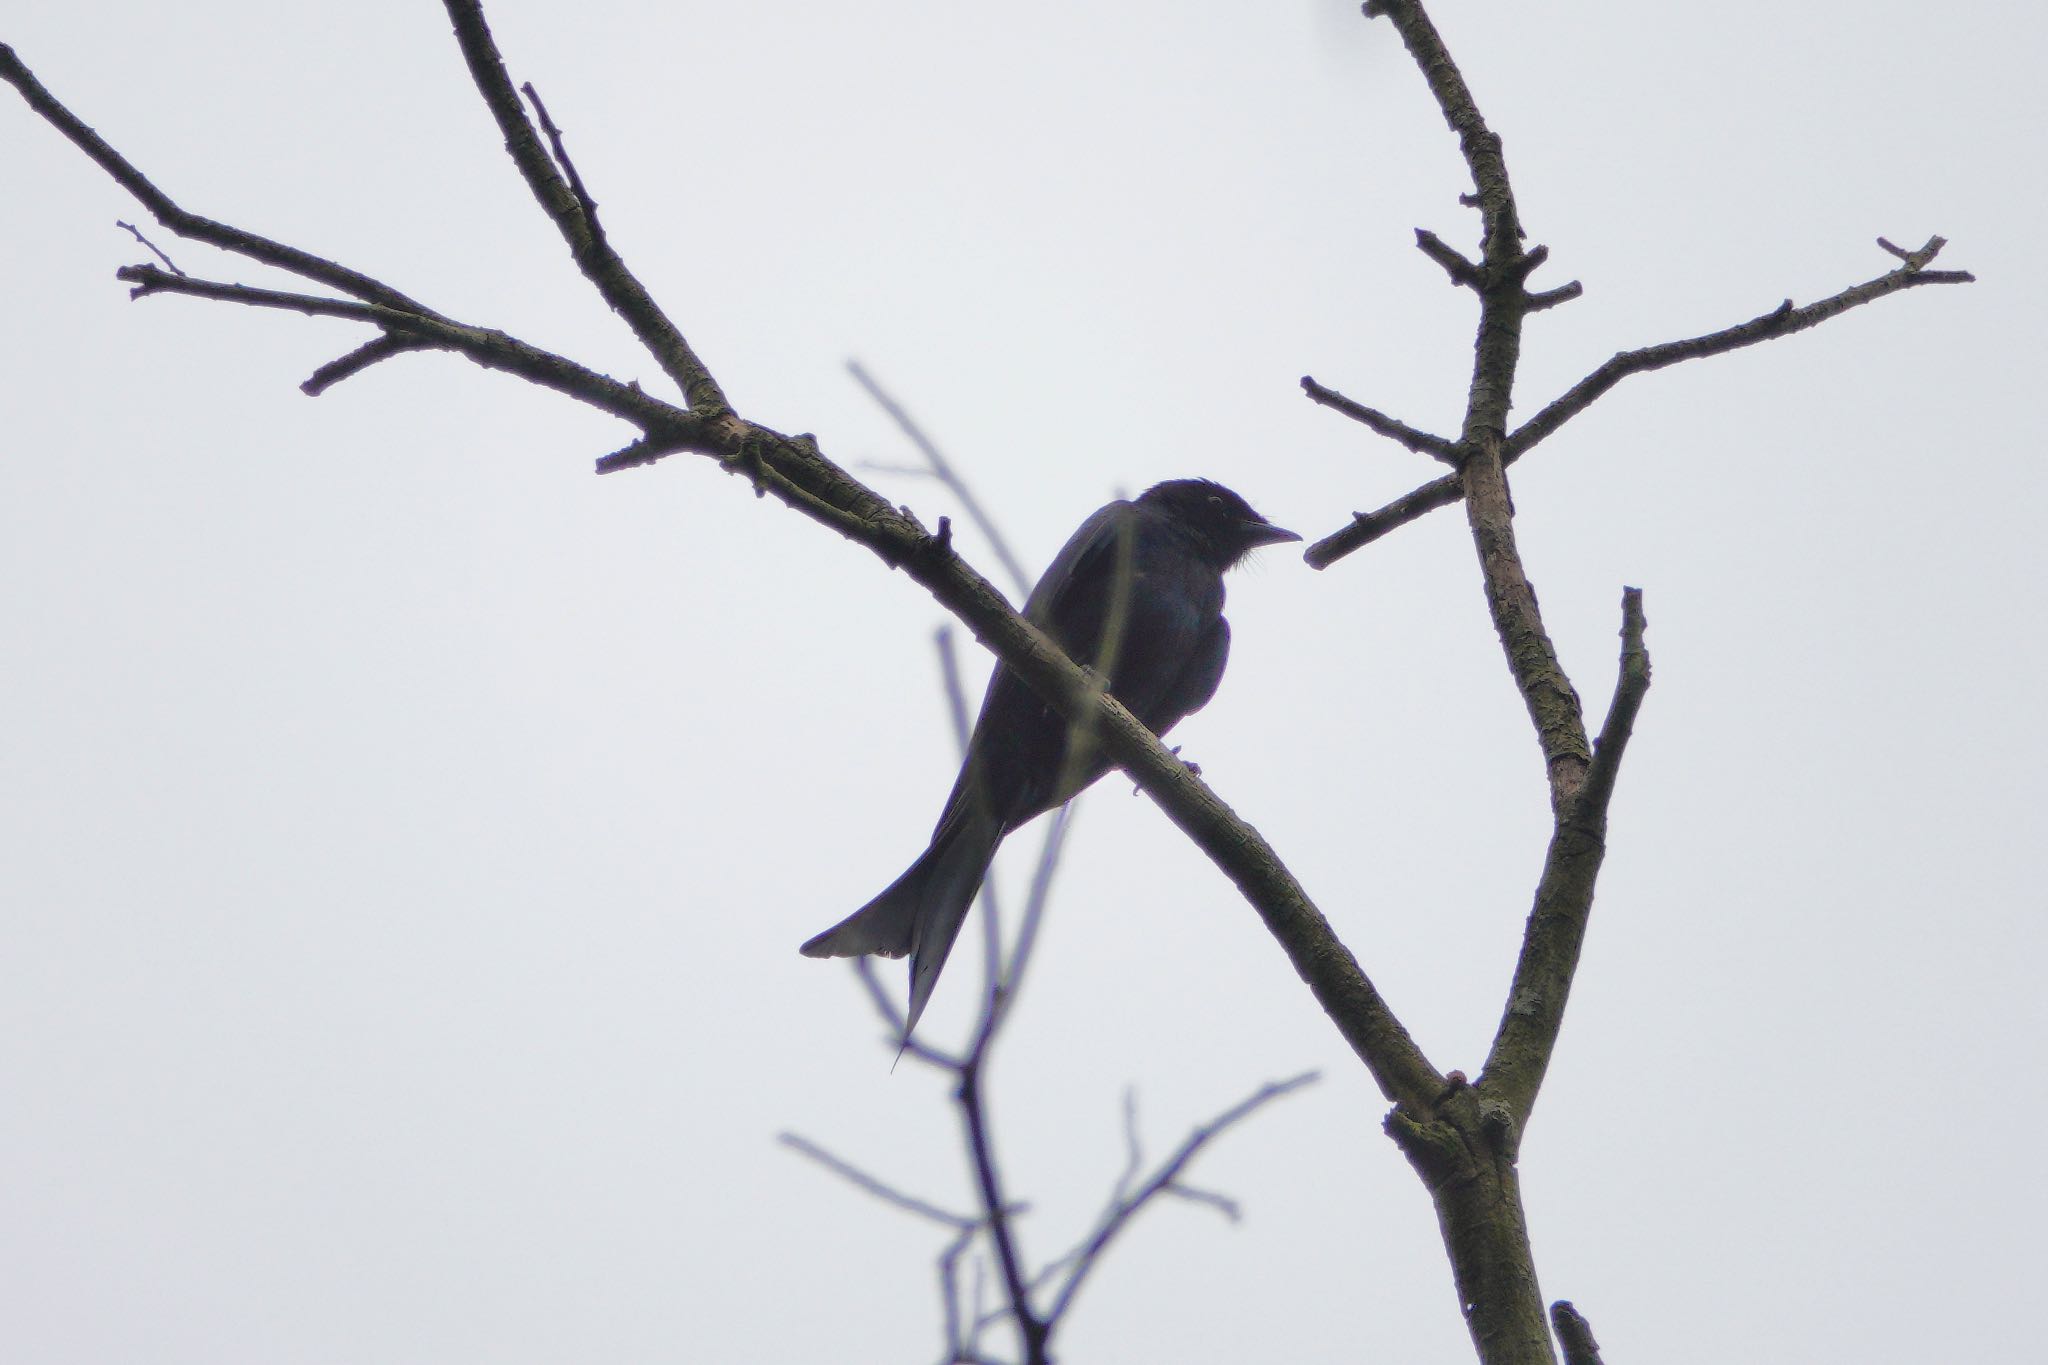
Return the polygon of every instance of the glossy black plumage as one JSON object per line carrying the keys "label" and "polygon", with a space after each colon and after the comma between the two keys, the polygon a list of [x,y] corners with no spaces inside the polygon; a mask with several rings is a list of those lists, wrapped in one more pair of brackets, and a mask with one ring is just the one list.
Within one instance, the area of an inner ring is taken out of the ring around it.
{"label": "glossy black plumage", "polygon": [[[1156,485],[1134,500],[1112,502],[1089,517],[1063,547],[1028,598],[1023,613],[1080,663],[1107,677],[1112,694],[1159,735],[1213,697],[1227,662],[1230,637],[1222,575],[1255,547],[1300,538],[1267,522],[1236,494],[1208,480],[1178,480]],[[829,957],[868,954],[913,958],[906,1032],[914,1028],[999,844],[1009,832],[1076,795],[1106,772],[1108,763],[1087,745],[1075,746],[1069,724],[1006,667],[995,669],[961,771],[923,857],[861,910],[802,945],[806,956]]]}

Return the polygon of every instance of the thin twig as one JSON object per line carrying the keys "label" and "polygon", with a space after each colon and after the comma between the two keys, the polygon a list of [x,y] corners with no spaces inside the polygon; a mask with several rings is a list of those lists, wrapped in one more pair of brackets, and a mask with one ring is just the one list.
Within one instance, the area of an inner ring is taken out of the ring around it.
{"label": "thin twig", "polygon": [[[1968,271],[1935,271],[1924,268],[1945,242],[1937,236],[1918,252],[1904,252],[1880,239],[1880,244],[1907,264],[1810,304],[1795,308],[1790,300],[1747,321],[1712,333],[1617,353],[1509,434],[1503,457],[1512,464],[1628,376],[1658,370],[1684,361],[1719,355],[1812,328],[1852,308],[1922,285],[1974,283],[1974,276]],[[1310,546],[1303,556],[1312,567],[1323,568],[1429,511],[1459,501],[1463,492],[1456,476],[1446,476],[1419,487],[1375,512],[1354,514],[1353,522]]]}
{"label": "thin twig", "polygon": [[[1066,838],[1077,815],[1082,798],[1077,796],[1055,811],[1045,829],[1039,857],[1035,865],[1017,936],[1004,976],[994,1017],[988,1023],[985,1032],[991,1038],[1021,991],[1022,978],[1032,959],[1039,930],[1044,918],[1054,877],[1063,852]],[[984,1052],[989,1043],[977,1039],[977,1047]]]}
{"label": "thin twig", "polygon": [[1563,285],[1530,294],[1527,299],[1527,311],[1532,312],[1542,311],[1582,296],[1584,291],[1582,283],[1576,279]]}
{"label": "thin twig", "polygon": [[1178,1183],[1163,1187],[1161,1195],[1214,1208],[1232,1223],[1242,1222],[1242,1209],[1237,1201],[1221,1193]]}
{"label": "thin twig", "polygon": [[299,386],[308,397],[318,397],[330,388],[384,360],[412,352],[434,348],[431,343],[415,338],[401,337],[387,333],[361,345],[354,350],[321,366]]}
{"label": "thin twig", "polygon": [[983,1220],[953,1213],[936,1205],[905,1193],[800,1135],[785,1131],[776,1139],[783,1145],[824,1167],[869,1194],[904,1211],[954,1229],[971,1233],[982,1225]]}
{"label": "thin twig", "polygon": [[207,243],[332,287],[356,298],[406,312],[432,316],[432,311],[385,283],[298,249],[184,210],[46,90],[7,44],[0,42],[0,78],[15,86],[30,107],[73,143],[152,213],[159,222],[179,236]]}
{"label": "thin twig", "polygon": [[472,80],[498,125],[507,150],[538,203],[563,236],[578,267],[681,391],[688,409],[708,418],[728,417],[733,409],[721,388],[678,330],[584,211],[589,195],[571,186],[542,147],[512,85],[478,0],[443,0]]}
{"label": "thin twig", "polygon": [[1340,412],[1415,453],[1426,453],[1448,463],[1455,463],[1457,458],[1456,443],[1448,439],[1413,427],[1384,413],[1357,402],[1307,376],[1300,379],[1302,389],[1314,402]]}
{"label": "thin twig", "polygon": [[678,447],[705,450],[716,449],[714,434],[702,420],[631,385],[619,382],[497,330],[462,324],[433,313],[416,313],[376,303],[305,294],[170,274],[151,264],[120,267],[115,277],[134,285],[130,295],[137,299],[163,293],[367,323],[418,343],[413,349],[443,349],[457,352],[484,367],[503,371],[576,399],[642,427],[657,430]]}
{"label": "thin twig", "polygon": [[1123,1112],[1126,1153],[1126,1164],[1112,1188],[1111,1205],[1120,1204],[1128,1194],[1132,1185],[1137,1179],[1143,1164],[1143,1152],[1139,1128],[1136,1086],[1126,1086],[1123,1099]]}
{"label": "thin twig", "polygon": [[1178,1177],[1210,1141],[1269,1102],[1318,1081],[1319,1073],[1312,1070],[1281,1081],[1267,1083],[1245,1099],[1195,1129],[1143,1185],[1110,1208],[1087,1239],[1066,1258],[1073,1266],[1045,1317],[1048,1329],[1059,1323],[1115,1238],[1146,1204],[1175,1185]]}
{"label": "thin twig", "polygon": [[134,225],[125,221],[117,220],[116,226],[127,231],[142,245],[150,251],[172,272],[181,276],[186,274],[169,256]]}
{"label": "thin twig", "polygon": [[1595,757],[1578,797],[1578,809],[1573,818],[1583,821],[1604,821],[1620,764],[1638,712],[1651,682],[1650,658],[1644,642],[1646,623],[1640,588],[1624,588],[1622,603],[1621,652],[1614,695],[1595,746]]}
{"label": "thin twig", "polygon": [[943,1338],[948,1361],[960,1361],[972,1350],[972,1343],[963,1335],[957,1269],[959,1259],[972,1245],[979,1230],[978,1226],[964,1229],[941,1250],[937,1264],[943,1320]]}
{"label": "thin twig", "polygon": [[1479,268],[1445,242],[1434,232],[1419,228],[1415,231],[1417,248],[1444,269],[1453,285],[1476,288],[1479,282]]}
{"label": "thin twig", "polygon": [[1302,556],[1310,567],[1321,570],[1353,551],[1439,508],[1460,501],[1463,487],[1456,473],[1440,477],[1371,512],[1355,512],[1351,523],[1338,531],[1308,546]]}
{"label": "thin twig", "polygon": [[1031,579],[1011,550],[995,521],[987,513],[967,482],[961,478],[939,448],[892,395],[888,393],[856,359],[845,362],[849,373],[894,422],[925,459],[927,472],[955,495],[964,510],[975,523],[1010,578],[1021,600],[1031,589]]}
{"label": "thin twig", "polygon": [[[1664,368],[1683,361],[1714,356],[1812,328],[1845,311],[1907,289],[1925,285],[1975,282],[1968,271],[1931,271],[1909,261],[1906,265],[1800,308],[1787,299],[1777,307],[1746,322],[1716,332],[1616,354],[1516,429],[1508,439],[1513,458],[1536,446],[1627,376]],[[1913,260],[1931,260],[1942,242],[1938,237],[1931,240],[1924,256],[1914,253]]]}
{"label": "thin twig", "polygon": [[966,694],[951,625],[941,625],[935,632],[934,641],[939,657],[947,713],[953,727],[957,750],[962,760],[966,759],[970,724]]}
{"label": "thin twig", "polygon": [[642,437],[625,447],[597,459],[594,463],[594,471],[601,475],[652,463],[688,447],[670,440]]}
{"label": "thin twig", "polygon": [[561,130],[554,124],[542,99],[531,82],[524,82],[520,89],[530,103],[548,140],[553,157],[565,178],[593,238],[601,245],[606,244],[606,237],[597,213],[597,204],[586,188],[567,150]]}

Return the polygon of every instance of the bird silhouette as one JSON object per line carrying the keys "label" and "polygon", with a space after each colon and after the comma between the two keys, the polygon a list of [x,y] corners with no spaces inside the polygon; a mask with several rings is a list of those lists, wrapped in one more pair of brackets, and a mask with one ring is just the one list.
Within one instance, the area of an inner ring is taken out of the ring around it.
{"label": "bird silhouette", "polygon": [[[1223,574],[1260,546],[1301,538],[1266,521],[1234,492],[1210,480],[1186,479],[1159,483],[1133,500],[1112,502],[1091,515],[1071,536],[1029,595],[1023,613],[1079,664],[1094,671],[1133,715],[1159,736],[1210,700],[1220,683],[1230,649]],[[993,674],[960,771],[924,853],[897,879],[854,914],[801,945],[809,957],[881,956],[911,958],[906,1041],[929,1001],[943,965],[1003,838],[1033,818],[1067,801],[1101,777],[1111,766],[1101,750],[1000,662]]]}

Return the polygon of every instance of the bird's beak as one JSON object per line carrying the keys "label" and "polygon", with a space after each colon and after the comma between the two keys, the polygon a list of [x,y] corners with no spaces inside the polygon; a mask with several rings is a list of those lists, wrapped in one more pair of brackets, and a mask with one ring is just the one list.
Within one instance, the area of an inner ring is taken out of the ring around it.
{"label": "bird's beak", "polygon": [[1273,544],[1302,541],[1303,537],[1299,533],[1266,523],[1245,523],[1243,527],[1243,537],[1249,547],[1253,548]]}

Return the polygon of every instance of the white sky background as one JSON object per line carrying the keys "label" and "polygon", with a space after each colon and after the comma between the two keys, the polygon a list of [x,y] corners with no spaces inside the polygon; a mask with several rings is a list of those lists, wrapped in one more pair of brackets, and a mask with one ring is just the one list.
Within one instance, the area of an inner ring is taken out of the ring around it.
{"label": "white sky background", "polygon": [[[929,1198],[966,1207],[969,1179],[939,1077],[891,1058],[848,969],[794,951],[918,852],[954,767],[929,640],[939,608],[875,559],[690,457],[599,480],[589,462],[631,437],[611,420],[445,356],[389,362],[312,402],[295,385],[361,330],[173,298],[125,300],[135,205],[9,94],[0,100],[6,458],[0,461],[1,750],[0,1355],[17,1362],[917,1361],[938,1355],[933,1229],[875,1203],[774,1145],[793,1128]],[[1561,651],[1597,722],[1611,690],[1620,586],[1645,588],[1656,674],[1614,805],[1612,847],[1563,1041],[1523,1152],[1526,1196],[1545,1296],[1579,1303],[1614,1361],[2022,1359],[2040,1273],[2041,959],[2041,358],[2039,6],[1439,4],[1437,17],[1510,157],[1527,227],[1585,299],[1530,320],[1517,411],[1525,415],[1616,350],[1706,331],[1873,276],[1935,231],[1981,283],[1898,295],[1793,339],[1628,382],[1515,470],[1522,545]],[[943,442],[1035,566],[1102,500],[1168,476],[1213,475],[1313,539],[1439,471],[1299,396],[1303,372],[1429,428],[1455,429],[1475,311],[1410,244],[1416,225],[1471,243],[1463,163],[1394,32],[1344,4],[493,4],[489,11],[515,77],[542,88],[620,246],[751,418],[818,437],[837,460],[905,459],[905,444],[841,369],[860,356]],[[1070,1361],[1469,1359],[1428,1199],[1377,1125],[1386,1107],[1245,905],[1126,781],[1087,800],[1028,992],[993,1075],[1002,1154],[1036,1259],[1080,1235],[1121,1165],[1120,1093],[1134,1083],[1154,1154],[1263,1081],[1317,1066],[1327,1080],[1218,1142],[1194,1177],[1243,1201],[1242,1226],[1180,1202],[1147,1213],[1085,1295],[1061,1341]],[[1292,865],[1440,1067],[1476,1070],[1496,1019],[1548,828],[1539,757],[1486,618],[1461,517],[1442,511],[1318,575],[1281,550],[1233,580],[1234,663],[1217,701],[1174,736]],[[185,206],[345,260],[445,309],[652,384],[657,373],[579,277],[502,152],[435,4],[16,6],[0,30],[48,85]],[[962,952],[926,1025],[949,1039],[972,1003],[975,954]],[[190,272],[257,281],[260,271],[156,234]],[[933,485],[875,476],[928,521],[952,509]]]}

